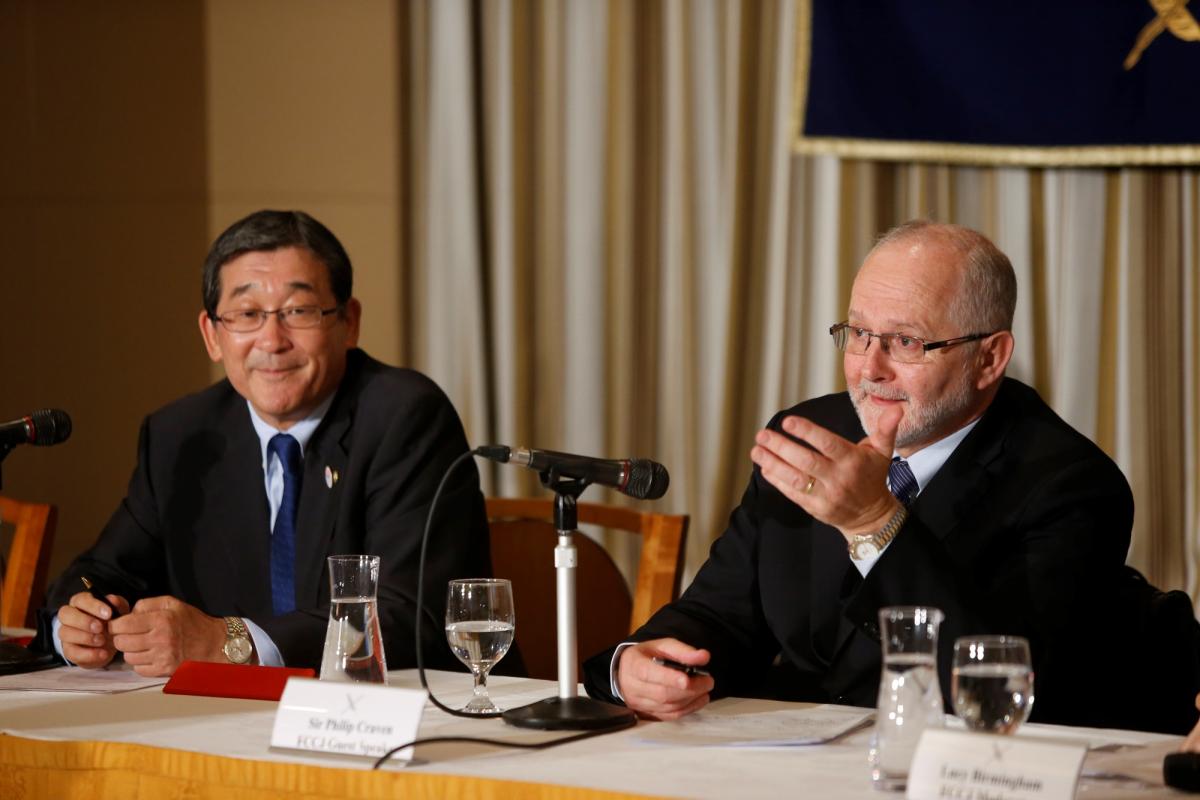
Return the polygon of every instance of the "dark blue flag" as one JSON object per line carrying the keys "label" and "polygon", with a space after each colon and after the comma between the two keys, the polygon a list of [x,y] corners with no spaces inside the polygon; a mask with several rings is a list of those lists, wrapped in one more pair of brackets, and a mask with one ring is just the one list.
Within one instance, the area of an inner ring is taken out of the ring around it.
{"label": "dark blue flag", "polygon": [[801,15],[811,10],[810,38],[801,37],[798,65],[802,102],[796,150],[880,157],[1037,164],[1200,163],[1200,0],[1191,6],[1184,0],[813,0],[801,4]]}

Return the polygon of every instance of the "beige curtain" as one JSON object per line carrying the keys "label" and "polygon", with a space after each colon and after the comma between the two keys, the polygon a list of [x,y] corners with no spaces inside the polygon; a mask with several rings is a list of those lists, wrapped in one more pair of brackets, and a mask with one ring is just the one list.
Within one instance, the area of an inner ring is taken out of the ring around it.
{"label": "beige curtain", "polygon": [[[671,491],[651,508],[692,514],[688,575],[700,565],[746,483],[752,434],[777,409],[809,396],[841,389],[840,362],[825,329],[843,316],[853,272],[880,230],[918,215],[971,225],[993,237],[1012,257],[1021,284],[1013,375],[1036,386],[1061,415],[1114,456],[1134,487],[1137,511],[1131,560],[1160,585],[1196,590],[1200,526],[1200,333],[1197,329],[1200,198],[1195,170],[1063,170],[987,169],[841,160],[790,154],[798,9],[793,2],[626,0],[598,3],[441,0],[403,5],[400,15],[403,350],[407,361],[435,376],[456,401],[474,443],[492,441],[610,456],[643,455],[663,461],[671,471]],[[533,494],[532,475],[495,467],[484,476],[490,494]],[[593,488],[584,499],[621,501]]]}

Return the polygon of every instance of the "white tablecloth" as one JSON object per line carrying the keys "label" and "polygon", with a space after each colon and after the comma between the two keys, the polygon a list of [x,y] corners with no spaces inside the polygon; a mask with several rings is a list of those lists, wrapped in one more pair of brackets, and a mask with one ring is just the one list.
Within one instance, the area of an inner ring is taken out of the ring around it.
{"label": "white tablecloth", "polygon": [[[889,797],[871,789],[866,760],[867,730],[833,744],[803,747],[683,747],[647,744],[643,738],[647,726],[663,723],[641,722],[635,728],[544,751],[518,751],[471,744],[439,744],[417,747],[417,764],[387,768],[575,786],[635,794],[680,797],[806,797],[830,800]],[[159,687],[112,695],[23,692],[0,692],[0,731],[27,738],[115,741],[201,752],[243,759],[290,762],[369,770],[370,760],[270,748],[269,743],[276,705],[272,702],[164,695]],[[1086,778],[1080,783],[1079,798],[1187,797],[1161,786],[1162,755],[1177,748],[1180,738],[1134,732],[1026,725],[1018,735],[1087,740],[1093,747],[1108,744],[1108,750],[1089,753],[1085,770],[1133,775],[1143,783]],[[510,728],[499,720],[456,719],[427,704],[420,736],[474,736],[533,741],[566,735]],[[495,702],[510,707],[555,695],[556,684],[546,681],[494,678],[490,682]],[[464,704],[470,693],[469,675],[430,672],[430,683],[440,699],[452,706]],[[737,714],[795,706],[773,702],[730,698],[711,705],[712,712]],[[391,685],[419,689],[415,671],[391,672]]]}

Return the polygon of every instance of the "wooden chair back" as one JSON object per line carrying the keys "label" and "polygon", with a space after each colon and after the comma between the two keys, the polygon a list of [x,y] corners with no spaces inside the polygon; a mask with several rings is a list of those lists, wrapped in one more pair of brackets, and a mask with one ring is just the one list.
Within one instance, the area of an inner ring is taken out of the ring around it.
{"label": "wooden chair back", "polygon": [[0,496],[0,519],[13,526],[14,532],[11,546],[8,553],[3,585],[0,595],[0,626],[18,628],[35,626],[35,613],[42,601],[46,586],[47,573],[57,517],[57,508],[53,505],[18,501],[8,497]]}
{"label": "wooden chair back", "polygon": [[[657,609],[678,597],[689,516],[643,512],[604,504],[578,503],[578,523],[642,536],[635,591],[631,592],[619,568],[601,545],[584,534],[573,537],[579,555],[576,577],[577,635],[580,662],[616,643],[645,623]],[[557,679],[556,586],[553,551],[557,543],[552,499],[487,498],[493,575],[512,580],[517,619],[516,639],[531,678]]]}

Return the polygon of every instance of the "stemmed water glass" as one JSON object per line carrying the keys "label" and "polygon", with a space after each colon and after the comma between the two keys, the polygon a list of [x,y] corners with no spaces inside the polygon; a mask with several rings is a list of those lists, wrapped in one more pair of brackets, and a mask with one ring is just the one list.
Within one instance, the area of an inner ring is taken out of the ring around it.
{"label": "stemmed water glass", "polygon": [[455,656],[470,669],[474,678],[474,696],[462,710],[468,713],[480,714],[501,711],[488,696],[486,681],[488,672],[505,655],[514,640],[515,618],[510,580],[504,579],[458,579],[449,582],[446,616],[446,637]]}
{"label": "stemmed water glass", "polygon": [[1034,679],[1028,642],[1025,638],[1013,636],[974,636],[958,638],[955,643],[952,671],[952,696],[956,714],[965,721],[969,730],[1011,735],[1028,717],[1034,701],[1033,687]]}

